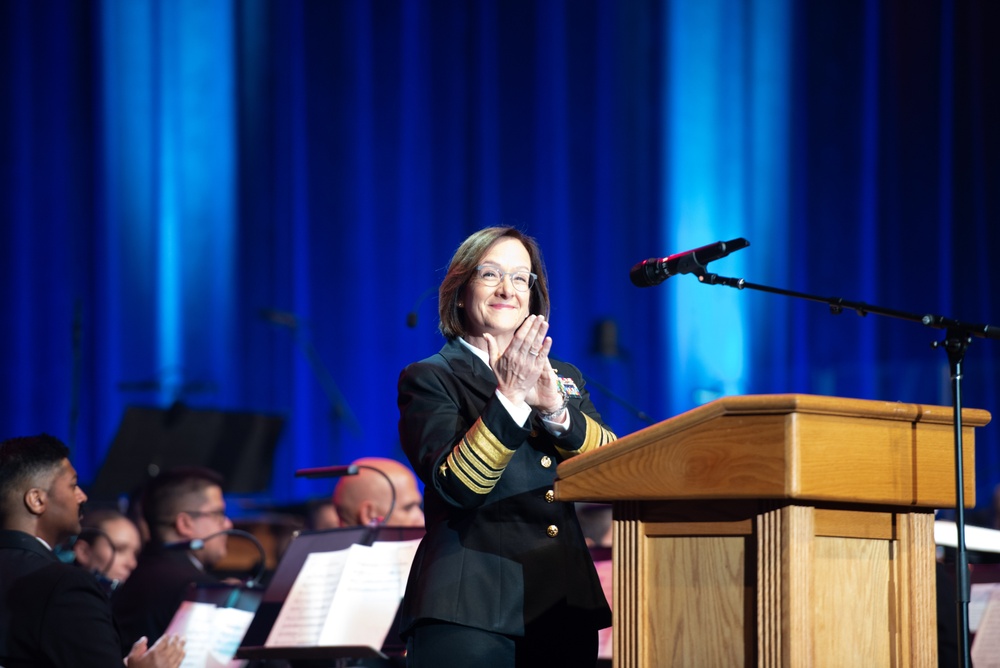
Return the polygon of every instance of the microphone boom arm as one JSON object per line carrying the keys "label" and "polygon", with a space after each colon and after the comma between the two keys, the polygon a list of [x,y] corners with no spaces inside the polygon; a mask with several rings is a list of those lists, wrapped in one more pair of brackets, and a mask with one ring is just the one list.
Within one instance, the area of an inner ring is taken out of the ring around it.
{"label": "microphone boom arm", "polygon": [[748,282],[741,278],[729,278],[702,271],[694,272],[700,282],[709,285],[723,285],[741,290],[749,289],[828,304],[832,314],[837,315],[846,310],[853,310],[860,316],[865,316],[870,313],[878,315],[917,322],[926,326],[984,338],[1000,339],[1000,326],[981,324],[964,323],[938,315],[928,314],[921,315],[872,305],[862,302],[849,301],[838,297],[824,297]]}
{"label": "microphone boom arm", "polygon": [[222,535],[242,537],[253,543],[259,554],[259,560],[256,572],[246,583],[247,588],[258,588],[266,567],[266,552],[260,541],[251,533],[247,531],[233,528],[216,532],[205,537],[167,543],[162,544],[161,549],[166,550],[199,550],[203,549],[207,541]]}

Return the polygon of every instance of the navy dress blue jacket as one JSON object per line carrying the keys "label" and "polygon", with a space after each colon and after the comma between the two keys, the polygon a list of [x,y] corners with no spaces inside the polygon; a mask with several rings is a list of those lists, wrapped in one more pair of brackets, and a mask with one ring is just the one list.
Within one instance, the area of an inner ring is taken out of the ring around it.
{"label": "navy dress blue jacket", "polygon": [[572,504],[553,500],[552,490],[558,462],[612,441],[616,436],[604,426],[586,391],[580,372],[570,364],[551,360],[569,395],[570,429],[558,438],[547,431],[534,411],[524,427],[515,422],[495,394],[497,380],[490,367],[456,339],[447,343],[438,354],[404,368],[398,383],[399,429],[403,449],[424,485],[426,533],[414,559],[402,605],[401,628],[404,634],[421,620],[440,620],[513,636],[524,635],[525,626],[555,606],[566,605],[595,630],[609,626],[612,618]]}

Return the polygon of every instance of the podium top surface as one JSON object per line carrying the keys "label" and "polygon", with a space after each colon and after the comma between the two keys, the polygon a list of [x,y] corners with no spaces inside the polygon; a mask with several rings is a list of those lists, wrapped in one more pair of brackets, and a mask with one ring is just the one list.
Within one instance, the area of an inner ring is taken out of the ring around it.
{"label": "podium top surface", "polygon": [[[559,465],[555,491],[562,500],[617,501],[633,500],[786,499],[913,506],[935,508],[955,505],[955,434],[952,407],[796,394],[727,396],[626,436],[598,450],[565,461]],[[962,409],[963,473],[966,505],[974,505],[974,428],[986,425],[992,416],[981,409]]]}

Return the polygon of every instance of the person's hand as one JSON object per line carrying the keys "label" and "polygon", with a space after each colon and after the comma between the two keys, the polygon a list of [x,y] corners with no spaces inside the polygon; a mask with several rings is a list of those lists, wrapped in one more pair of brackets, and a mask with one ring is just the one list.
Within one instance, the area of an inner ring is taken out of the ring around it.
{"label": "person's hand", "polygon": [[547,359],[553,341],[546,335],[548,324],[542,315],[531,315],[521,324],[505,351],[500,351],[496,339],[490,334],[484,334],[491,366],[497,378],[498,384],[498,391],[513,403],[518,404],[525,402],[530,392],[535,389],[540,376],[546,368],[551,369]]}
{"label": "person's hand", "polygon": [[136,641],[123,663],[130,668],[178,668],[185,657],[184,639],[176,635],[165,635],[157,640],[152,647],[148,647],[148,640],[145,636]]}
{"label": "person's hand", "polygon": [[526,396],[526,402],[543,414],[552,413],[559,410],[565,403],[565,398],[562,391],[559,387],[556,373],[546,355],[544,361],[544,366],[535,385]]}

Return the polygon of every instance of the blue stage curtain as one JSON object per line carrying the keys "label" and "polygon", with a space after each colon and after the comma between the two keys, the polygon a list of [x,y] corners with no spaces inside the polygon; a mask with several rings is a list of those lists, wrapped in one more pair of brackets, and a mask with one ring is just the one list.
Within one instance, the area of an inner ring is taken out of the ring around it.
{"label": "blue stage curtain", "polygon": [[[997,243],[1000,92],[999,9],[988,1],[911,3],[871,0],[856,2],[593,0],[307,0],[280,2],[265,0],[8,0],[0,5],[0,177],[0,300],[5,324],[0,329],[0,436],[47,430],[70,441],[84,482],[96,476],[126,405],[171,403],[285,414],[289,422],[276,454],[269,498],[281,502],[329,492],[329,482],[295,480],[295,468],[347,462],[365,453],[399,457],[394,384],[402,366],[438,350],[435,289],[458,242],[483,225],[514,224],[540,239],[550,271],[554,355],[574,361],[591,378],[595,403],[622,435],[663,418],[725,393],[802,392],[937,404],[950,403],[945,353],[929,347],[943,332],[880,317],[833,316],[820,304],[699,284],[689,275],[643,291],[630,285],[627,271],[638,261],[742,235],[752,246],[712,265],[713,270],[761,284],[975,322],[1000,321],[990,256]],[[965,405],[997,410],[996,342],[976,339],[966,359]],[[991,425],[978,434],[977,471],[981,504],[1000,478],[1000,430]]]}

